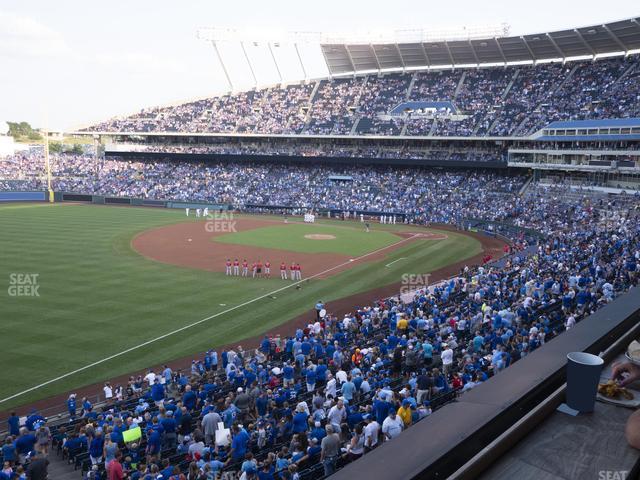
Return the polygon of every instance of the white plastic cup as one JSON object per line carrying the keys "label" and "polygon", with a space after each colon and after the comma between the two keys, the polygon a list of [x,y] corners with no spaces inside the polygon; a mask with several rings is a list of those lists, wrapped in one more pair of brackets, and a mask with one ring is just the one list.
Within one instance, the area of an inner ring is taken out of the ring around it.
{"label": "white plastic cup", "polygon": [[581,352],[572,352],[567,355],[567,377],[566,404],[571,408],[580,412],[590,412],[594,411],[598,385],[604,362],[602,358],[592,354]]}

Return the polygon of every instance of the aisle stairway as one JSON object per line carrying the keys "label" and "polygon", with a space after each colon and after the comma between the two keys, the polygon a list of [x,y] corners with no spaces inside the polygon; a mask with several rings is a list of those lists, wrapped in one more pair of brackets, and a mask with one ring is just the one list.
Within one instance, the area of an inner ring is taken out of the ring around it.
{"label": "aisle stairway", "polygon": [[50,462],[48,470],[50,480],[80,480],[81,476],[80,471],[74,470],[73,465],[69,465],[67,461],[62,459],[62,456],[57,456],[55,449],[49,454],[49,460]]}

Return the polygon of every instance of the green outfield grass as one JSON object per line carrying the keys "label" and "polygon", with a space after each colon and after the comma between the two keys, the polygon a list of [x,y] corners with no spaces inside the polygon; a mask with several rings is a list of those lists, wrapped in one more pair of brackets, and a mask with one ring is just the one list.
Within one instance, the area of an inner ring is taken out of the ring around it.
{"label": "green outfield grass", "polygon": [[[343,225],[290,223],[286,225],[271,226],[253,230],[247,230],[235,233],[230,233],[212,238],[215,242],[236,244],[309,253],[334,253],[353,256],[360,256],[398,242],[400,238],[389,231],[381,230],[366,232],[364,226],[356,223],[352,226]],[[308,234],[318,234],[331,235],[336,238],[328,240],[320,240],[305,238]]]}
{"label": "green outfield grass", "polygon": [[[134,235],[146,229],[196,219],[185,219],[183,211],[65,204],[23,204],[0,206],[0,361],[4,368],[0,371],[0,400],[67,373],[283,287],[291,284],[277,279],[252,280],[226,277],[222,274],[173,266],[148,260],[131,249],[130,242]],[[269,330],[311,308],[318,299],[328,301],[400,281],[404,273],[425,273],[480,253],[480,243],[467,236],[448,232],[448,240],[420,240],[404,245],[376,263],[362,263],[329,279],[309,281],[302,289],[289,288],[183,331],[13,399],[0,403],[1,410],[153,365],[247,338]],[[346,243],[342,236],[348,232],[359,237],[364,234],[359,225],[323,220],[314,232],[336,231],[340,239],[310,244]],[[377,240],[367,247],[372,250],[399,238],[389,234],[391,230],[409,231],[414,227],[374,225],[369,237]],[[36,274],[38,296],[11,296],[10,284],[30,278],[19,274]],[[348,250],[353,256],[361,250]]]}

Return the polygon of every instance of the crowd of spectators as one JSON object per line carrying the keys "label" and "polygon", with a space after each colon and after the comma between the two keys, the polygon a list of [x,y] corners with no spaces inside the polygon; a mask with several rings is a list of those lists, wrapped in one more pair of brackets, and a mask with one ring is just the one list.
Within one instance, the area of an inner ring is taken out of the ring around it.
{"label": "crowd of spectators", "polygon": [[[476,196],[518,191],[524,182],[524,176],[495,177],[485,172],[444,172],[422,168],[360,165],[340,166],[318,165],[292,165],[276,162],[236,162],[149,160],[127,160],[117,157],[108,157],[96,160],[93,156],[55,155],[50,158],[53,190],[57,191],[162,200],[186,200],[228,204],[241,208],[250,205],[261,205],[303,208],[347,210],[353,208],[361,211],[382,212],[412,212],[416,217],[430,216],[429,221],[451,221],[456,209],[464,204],[472,211]],[[31,181],[34,188],[44,182],[43,161],[38,153],[20,154],[14,164],[7,158],[2,162],[13,167],[1,170],[4,181]],[[442,159],[454,156],[460,161],[467,154],[448,151],[432,151],[429,155]],[[430,207],[436,200],[443,203],[438,212]],[[492,212],[496,218],[502,214],[497,209]]]}
{"label": "crowd of spectators", "polygon": [[375,135],[400,135],[402,127],[402,122],[400,118],[389,118],[388,114],[391,109],[404,101],[411,79],[410,75],[396,74],[381,76],[370,76],[360,99],[358,113],[365,121],[360,120],[357,129],[357,134],[362,135],[370,134]]}
{"label": "crowd of spectators", "polygon": [[[11,417],[6,452],[11,459],[8,468],[17,470],[33,448],[41,452],[51,436],[69,458],[89,469],[87,478],[104,479],[106,473],[125,471],[131,479],[208,480],[233,471],[243,479],[321,479],[350,461],[356,460],[424,419],[443,404],[485,382],[638,284],[640,253],[640,205],[634,196],[623,201],[568,194],[564,187],[552,188],[534,186],[520,199],[515,182],[498,174],[443,174],[431,185],[423,206],[444,222],[455,211],[490,219],[497,210],[505,221],[540,232],[540,238],[514,233],[509,255],[493,263],[464,267],[456,277],[426,288],[420,286],[368,305],[355,305],[352,313],[339,318],[331,313],[331,306],[318,301],[307,325],[288,336],[266,335],[257,349],[210,350],[192,361],[190,369],[175,371],[167,367],[130,380],[125,386],[105,384],[106,405],[95,409],[87,399],[68,398],[69,422],[60,427],[48,427],[44,418],[33,412],[22,430]],[[405,188],[413,179],[408,172],[394,172],[394,186]],[[122,433],[139,426],[144,437],[125,444]],[[462,190],[473,192],[473,197],[451,206]],[[480,194],[490,190],[503,190],[500,198]],[[381,187],[371,181],[371,190]],[[397,188],[384,193],[393,196]]]}
{"label": "crowd of spectators", "polygon": [[537,108],[550,93],[555,90],[571,70],[571,66],[558,63],[550,63],[536,66],[525,66],[519,67],[516,77],[506,97],[493,110],[489,115],[492,123],[487,133],[498,136],[506,136],[520,134],[519,128],[530,116],[535,114]]}
{"label": "crowd of spectators", "polygon": [[351,78],[347,79],[338,79],[331,81],[321,80],[317,92],[311,104],[309,114],[309,120],[303,130],[303,133],[327,135],[345,135],[350,133],[355,119],[355,114],[359,100],[365,88],[366,79],[358,78]]}
{"label": "crowd of spectators", "polygon": [[[585,61],[531,65],[389,74],[315,81],[305,84],[274,87],[211,98],[169,107],[149,109],[123,119],[113,119],[88,128],[97,131],[130,131],[233,132],[276,134],[296,134],[347,135],[353,132],[362,135],[398,135],[404,131],[409,135],[498,135],[526,135],[539,129],[554,120],[615,118],[640,116],[640,62],[637,55]],[[430,102],[451,101],[455,107],[455,116],[441,116],[433,129],[433,119],[414,115],[390,116],[390,111],[405,100]]]}
{"label": "crowd of spectators", "polygon": [[557,87],[548,89],[545,95],[521,127],[520,131],[525,134],[538,130],[553,121],[610,118],[633,116],[634,106],[627,112],[610,110],[603,101],[611,98],[617,91],[615,85],[629,67],[637,63],[636,59],[615,58],[600,62],[586,63],[580,63],[575,65],[567,64],[561,77],[562,81]]}
{"label": "crowd of spectators", "polygon": [[469,136],[474,134],[477,128],[484,126],[486,132],[489,127],[483,120],[489,111],[501,102],[501,97],[513,75],[513,69],[502,68],[504,69],[480,69],[467,71],[464,80],[455,98],[455,106],[468,116],[463,120],[457,121],[446,121],[438,122],[434,135],[450,135]]}

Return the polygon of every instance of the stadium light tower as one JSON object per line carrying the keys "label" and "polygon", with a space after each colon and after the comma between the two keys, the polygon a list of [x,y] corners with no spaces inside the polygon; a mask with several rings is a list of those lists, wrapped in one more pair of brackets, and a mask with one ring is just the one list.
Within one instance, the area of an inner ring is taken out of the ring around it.
{"label": "stadium light tower", "polygon": [[317,32],[290,32],[268,31],[242,30],[216,27],[200,28],[197,32],[197,38],[211,42],[231,90],[233,90],[233,84],[223,58],[218,47],[219,42],[236,42],[240,44],[244,56],[253,78],[256,88],[258,84],[256,72],[245,47],[246,42],[250,42],[255,46],[264,45],[268,47],[270,54],[280,81],[283,82],[282,70],[273,49],[285,44],[293,46],[305,81],[309,81],[308,74],[299,48],[300,44],[320,44],[322,36]]}
{"label": "stadium light tower", "polygon": [[224,73],[229,86],[230,91],[233,91],[233,84],[228,71],[226,67],[222,56],[218,48],[217,43],[219,39],[215,32],[208,30],[200,29],[197,33],[197,38],[203,40],[211,42],[211,43]]}
{"label": "stadium light tower", "polygon": [[[254,82],[254,87],[256,87],[257,89],[258,83],[257,78],[249,57],[246,50],[244,43],[244,41],[241,41],[240,44],[242,50],[246,61],[253,78]],[[255,46],[257,46],[257,43],[254,43]]]}
{"label": "stadium light tower", "polygon": [[[282,74],[275,56],[272,47],[271,43],[268,43],[268,47],[278,75],[280,83],[282,83],[283,79]],[[279,47],[279,43],[275,43],[274,45],[275,47]]]}

